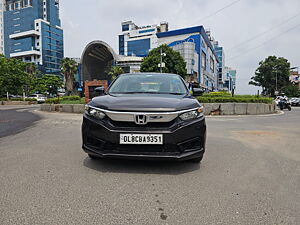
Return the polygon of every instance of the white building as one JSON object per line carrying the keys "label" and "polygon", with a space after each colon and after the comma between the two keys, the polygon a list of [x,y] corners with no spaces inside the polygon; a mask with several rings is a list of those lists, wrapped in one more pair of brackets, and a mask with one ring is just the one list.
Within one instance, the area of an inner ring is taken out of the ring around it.
{"label": "white building", "polygon": [[119,37],[119,54],[127,56],[136,56],[143,57],[147,56],[149,51],[154,48],[158,47],[158,41],[156,33],[160,32],[164,32],[168,31],[168,23],[164,22],[161,23],[160,26],[156,25],[149,25],[140,27],[131,21],[127,21],[122,23],[122,33]]}

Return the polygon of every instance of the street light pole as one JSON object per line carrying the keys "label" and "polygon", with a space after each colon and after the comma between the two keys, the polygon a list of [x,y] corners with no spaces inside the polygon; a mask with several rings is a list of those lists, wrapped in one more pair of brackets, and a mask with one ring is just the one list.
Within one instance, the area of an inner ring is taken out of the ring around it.
{"label": "street light pole", "polygon": [[165,63],[163,63],[163,58],[161,57],[166,56],[166,55],[167,54],[162,52],[162,47],[160,50],[160,64],[157,65],[160,67],[160,73],[162,73],[162,68],[165,67]]}
{"label": "street light pole", "polygon": [[160,50],[160,73],[162,73],[162,47]]}
{"label": "street light pole", "polygon": [[275,93],[274,93],[277,97],[278,93],[278,69],[276,65],[271,69],[275,69]]}
{"label": "street light pole", "polygon": [[278,92],[277,81],[278,83],[277,78],[277,73],[278,71],[276,67],[276,93]]}

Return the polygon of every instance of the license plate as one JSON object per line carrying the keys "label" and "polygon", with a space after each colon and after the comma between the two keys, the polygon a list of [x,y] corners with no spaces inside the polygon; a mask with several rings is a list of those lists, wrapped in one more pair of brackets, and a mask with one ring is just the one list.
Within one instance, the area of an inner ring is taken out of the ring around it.
{"label": "license plate", "polygon": [[163,135],[161,134],[120,134],[120,144],[163,144]]}

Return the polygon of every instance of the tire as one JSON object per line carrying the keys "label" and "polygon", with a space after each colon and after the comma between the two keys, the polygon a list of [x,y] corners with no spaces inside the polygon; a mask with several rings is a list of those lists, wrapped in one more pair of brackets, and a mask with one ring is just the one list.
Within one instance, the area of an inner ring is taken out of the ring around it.
{"label": "tire", "polygon": [[283,108],[284,107],[280,106],[280,110],[283,110]]}
{"label": "tire", "polygon": [[291,111],[291,106],[287,106],[288,110]]}
{"label": "tire", "polygon": [[193,163],[200,163],[202,161],[203,157],[203,154],[202,156],[189,160]]}
{"label": "tire", "polygon": [[99,157],[89,154],[88,153],[89,158],[93,160],[95,160],[99,159]]}

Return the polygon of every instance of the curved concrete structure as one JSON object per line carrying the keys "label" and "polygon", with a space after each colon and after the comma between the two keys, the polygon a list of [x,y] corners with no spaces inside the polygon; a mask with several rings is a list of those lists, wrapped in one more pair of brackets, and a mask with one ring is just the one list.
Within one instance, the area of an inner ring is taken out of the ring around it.
{"label": "curved concrete structure", "polygon": [[88,44],[85,48],[82,54],[81,61],[82,68],[81,70],[83,81],[89,80],[90,81],[95,79],[98,80],[107,80],[107,73],[104,71],[116,62],[118,58],[118,56],[110,46],[106,43],[102,41],[98,40],[97,41],[93,41]]}

